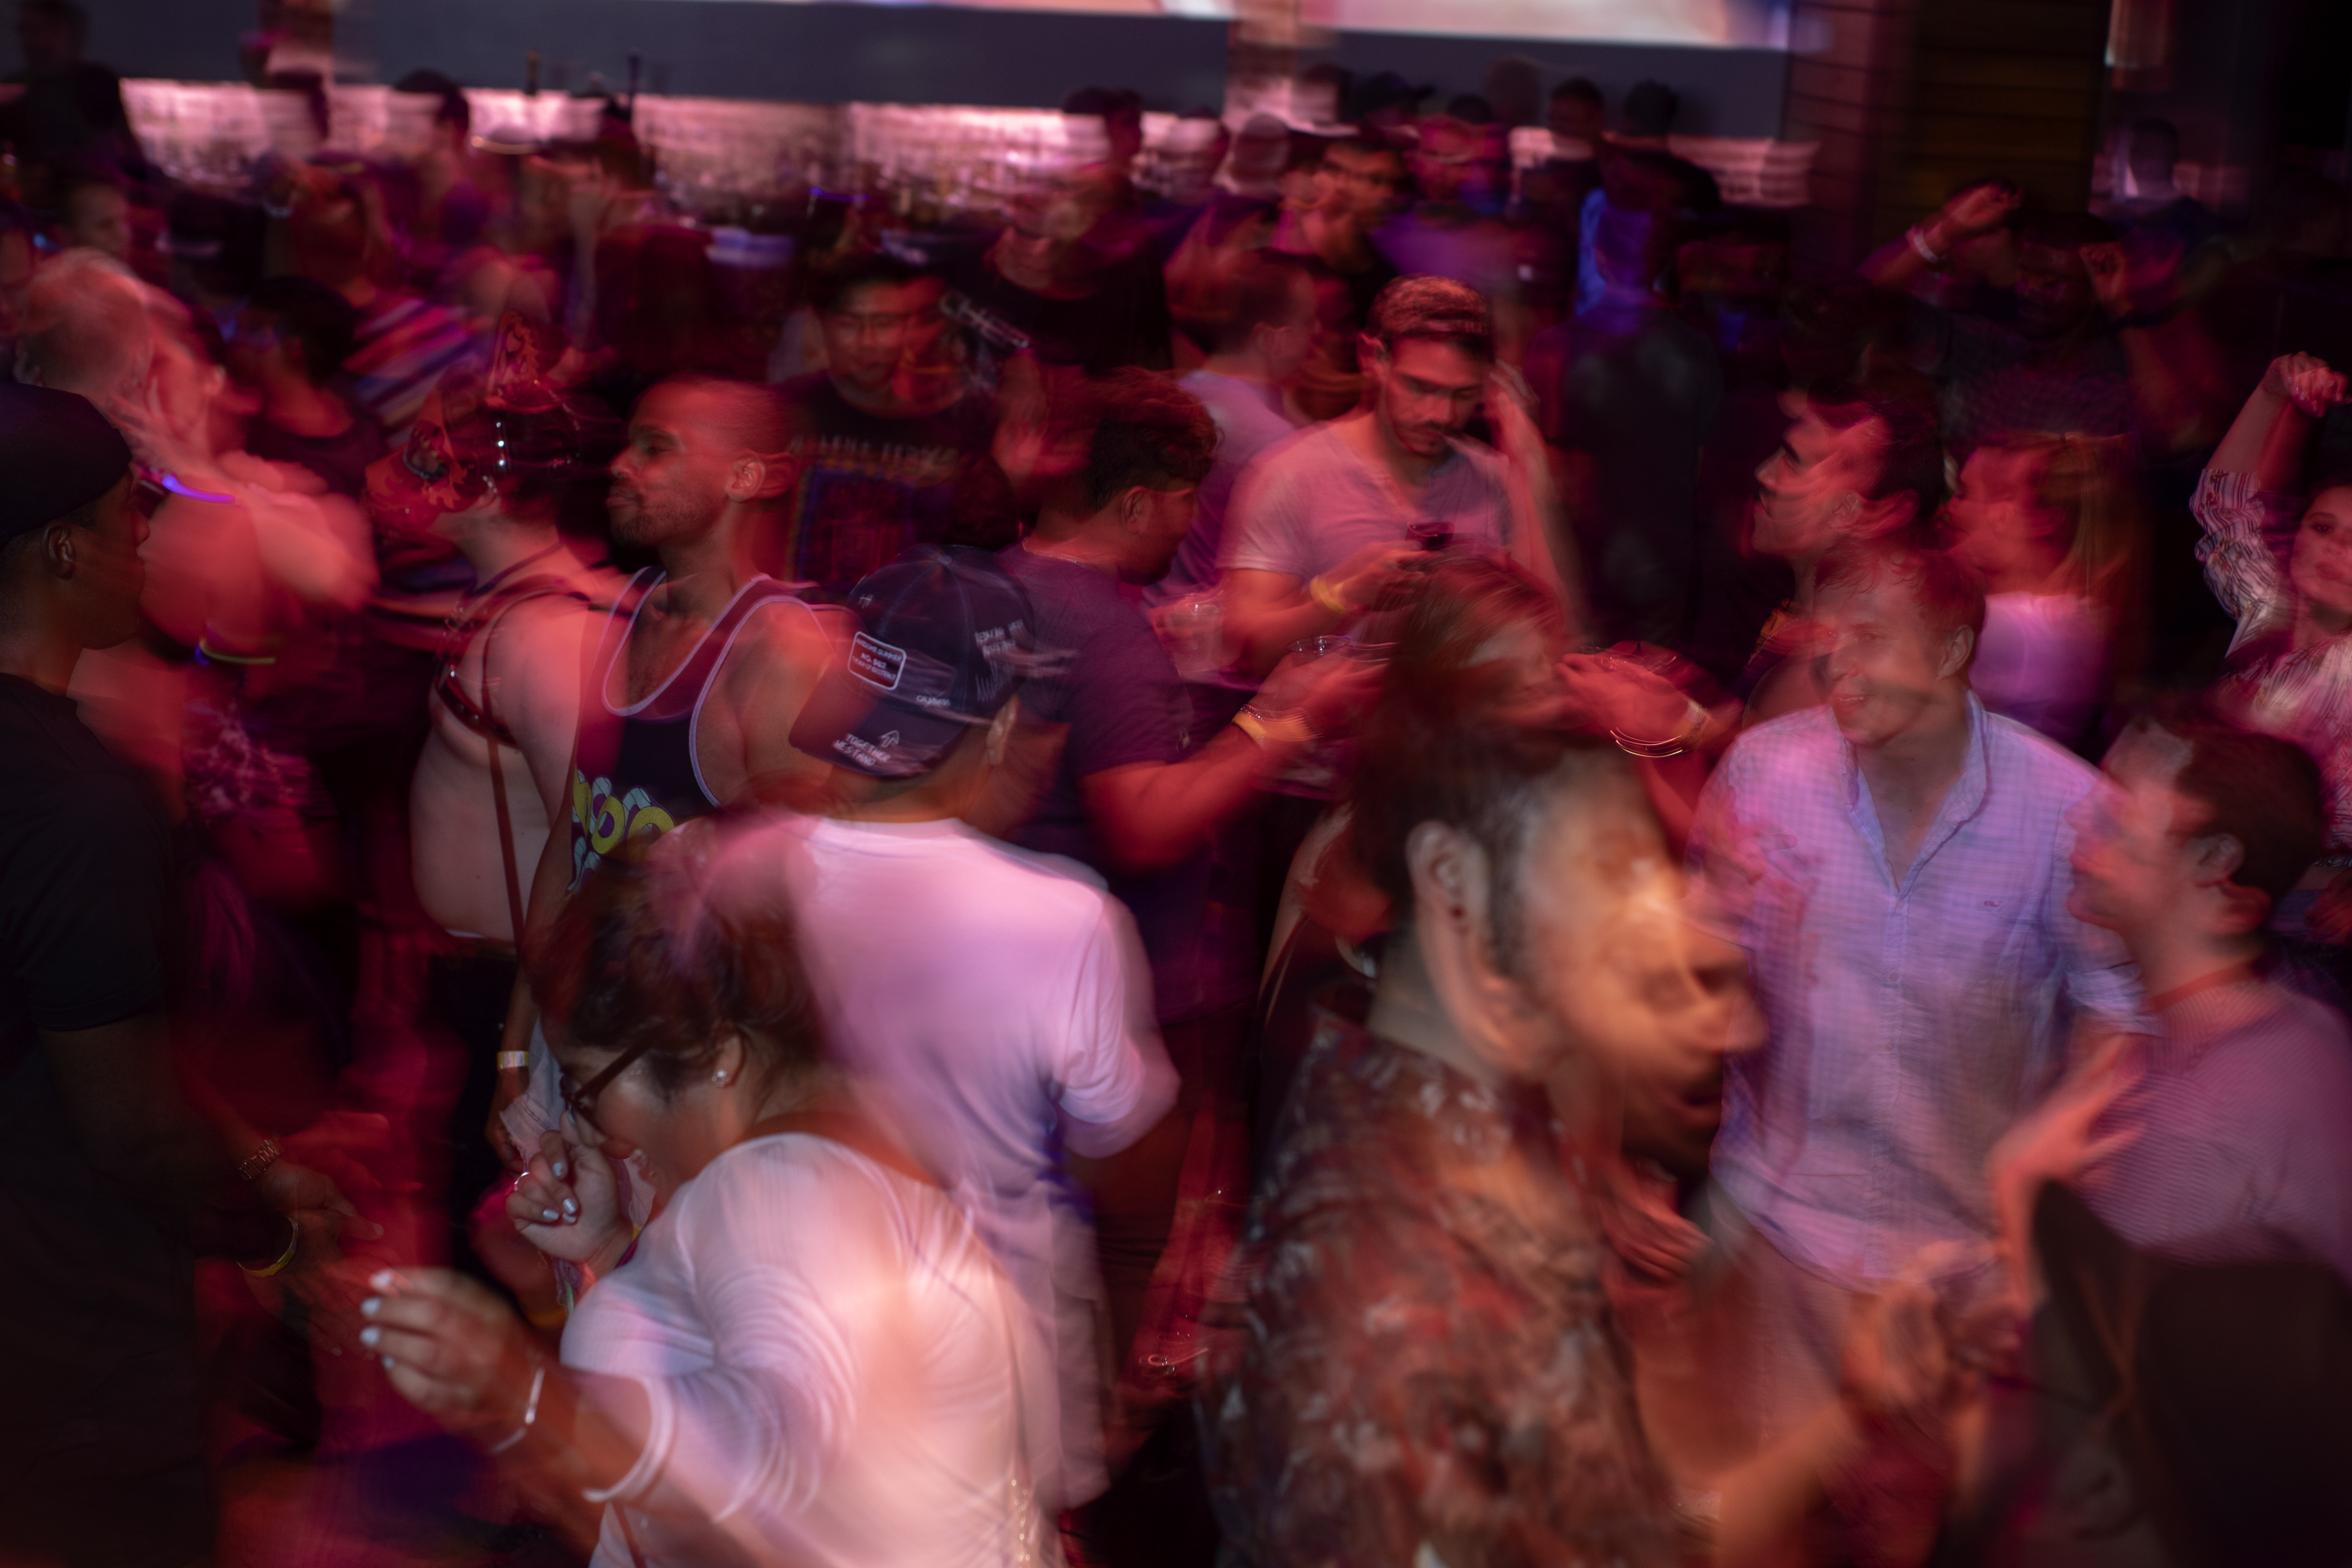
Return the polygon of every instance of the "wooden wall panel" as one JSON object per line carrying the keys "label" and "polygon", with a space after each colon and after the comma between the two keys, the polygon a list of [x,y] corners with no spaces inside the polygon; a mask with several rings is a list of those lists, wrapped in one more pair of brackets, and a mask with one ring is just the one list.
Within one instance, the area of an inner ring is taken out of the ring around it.
{"label": "wooden wall panel", "polygon": [[2078,208],[2087,200],[2097,130],[2109,0],[1798,0],[1792,14],[1792,54],[1785,136],[1822,142],[1808,247],[1821,259],[1848,264],[1937,207],[1956,184],[1995,175],[2012,178],[2041,205]]}

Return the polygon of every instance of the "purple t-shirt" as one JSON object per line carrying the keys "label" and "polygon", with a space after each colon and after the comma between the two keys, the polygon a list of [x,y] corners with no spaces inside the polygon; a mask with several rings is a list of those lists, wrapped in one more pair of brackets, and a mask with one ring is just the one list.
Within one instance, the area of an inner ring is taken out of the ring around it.
{"label": "purple t-shirt", "polygon": [[1039,554],[1015,544],[998,557],[1030,595],[1043,669],[1025,681],[1019,695],[1022,726],[1066,726],[1060,757],[1027,822],[1013,837],[1024,848],[1069,857],[1098,870],[1131,912],[1152,968],[1156,1016],[1164,1024],[1193,1017],[1222,1004],[1221,969],[1204,951],[1210,860],[1205,848],[1157,876],[1122,877],[1111,871],[1085,810],[1077,782],[1087,775],[1137,763],[1171,763],[1185,758],[1197,742],[1189,691],[1143,614],[1122,595],[1114,578],[1090,566]]}

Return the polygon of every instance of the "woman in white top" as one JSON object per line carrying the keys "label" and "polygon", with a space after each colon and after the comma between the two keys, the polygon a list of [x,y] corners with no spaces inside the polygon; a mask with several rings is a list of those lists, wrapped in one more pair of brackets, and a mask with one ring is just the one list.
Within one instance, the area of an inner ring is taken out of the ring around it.
{"label": "woman in white top", "polygon": [[2123,468],[2128,458],[2122,439],[1999,432],[1969,452],[1943,517],[1948,544],[1985,582],[1987,610],[1970,672],[1970,683],[1986,708],[2018,720],[2064,745],[2083,739],[2116,679],[2135,675],[2142,635],[2138,614],[2146,561],[2142,527]]}
{"label": "woman in white top", "polygon": [[[362,1336],[402,1395],[604,1511],[595,1564],[1012,1564],[1056,1556],[1025,1481],[1006,1289],[949,1197],[872,1119],[825,1054],[788,911],[707,897],[706,834],[668,835],[650,855],[608,862],[568,905],[532,967],[576,1138],[551,1131],[509,1203],[519,1229],[545,1253],[574,1263],[590,1282],[564,1332],[560,1365],[491,1293],[443,1269],[384,1270],[374,1277]],[[667,1204],[635,1238],[616,1201],[614,1164],[642,1149]]]}

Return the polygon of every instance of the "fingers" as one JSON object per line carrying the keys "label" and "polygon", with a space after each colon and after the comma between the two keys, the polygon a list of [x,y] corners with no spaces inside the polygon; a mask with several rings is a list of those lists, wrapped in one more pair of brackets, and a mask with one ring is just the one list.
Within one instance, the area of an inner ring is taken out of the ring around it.
{"label": "fingers", "polygon": [[536,1226],[557,1226],[564,1223],[564,1212],[560,1205],[570,1200],[528,1174],[518,1178],[508,1197],[506,1210],[509,1220],[521,1230]]}

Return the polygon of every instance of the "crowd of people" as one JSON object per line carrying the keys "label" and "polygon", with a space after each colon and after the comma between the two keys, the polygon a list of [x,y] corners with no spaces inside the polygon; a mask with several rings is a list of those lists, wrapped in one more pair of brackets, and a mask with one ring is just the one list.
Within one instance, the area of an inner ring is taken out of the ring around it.
{"label": "crowd of people", "polygon": [[[18,179],[0,225],[0,744],[26,803],[0,829],[0,1563],[1434,1564],[2343,1562],[2352,1356],[2352,510],[2346,374],[2277,333],[2352,256],[2352,200],[2317,176],[2282,175],[2265,220],[2228,225],[2175,187],[2178,137],[2143,121],[2108,211],[2039,211],[1988,178],[1848,271],[1798,258],[1785,214],[1739,209],[1669,145],[1674,94],[1497,79],[1492,100],[1332,79],[1341,129],[1188,115],[1148,191],[1137,97],[1088,89],[1001,229],[904,227],[878,205],[812,191],[787,272],[748,281],[652,189],[623,103],[578,144],[481,135],[446,78],[405,79],[435,127],[421,152],[267,160],[243,194],[173,189],[142,156],[68,0],[24,0],[26,80],[0,107]],[[1556,156],[1515,173],[1506,132],[1548,122]]]}

